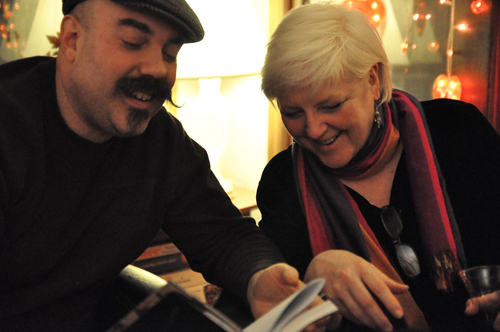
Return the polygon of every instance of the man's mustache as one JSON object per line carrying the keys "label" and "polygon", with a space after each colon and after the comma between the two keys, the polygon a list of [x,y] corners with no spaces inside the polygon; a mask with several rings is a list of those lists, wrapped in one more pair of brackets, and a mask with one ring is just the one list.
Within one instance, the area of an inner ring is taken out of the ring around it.
{"label": "man's mustache", "polygon": [[152,95],[154,99],[155,98],[159,98],[172,102],[172,92],[171,88],[161,81],[149,75],[145,75],[137,77],[121,77],[116,84],[117,91],[123,94],[127,95],[131,95],[134,91],[145,92]]}

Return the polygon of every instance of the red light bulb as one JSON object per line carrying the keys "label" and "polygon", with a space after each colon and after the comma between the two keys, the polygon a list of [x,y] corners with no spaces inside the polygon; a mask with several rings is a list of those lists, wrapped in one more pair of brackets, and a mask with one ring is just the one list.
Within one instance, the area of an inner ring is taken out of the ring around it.
{"label": "red light bulb", "polygon": [[487,11],[489,8],[489,6],[487,2],[483,0],[476,0],[472,2],[470,6],[472,12],[477,15]]}

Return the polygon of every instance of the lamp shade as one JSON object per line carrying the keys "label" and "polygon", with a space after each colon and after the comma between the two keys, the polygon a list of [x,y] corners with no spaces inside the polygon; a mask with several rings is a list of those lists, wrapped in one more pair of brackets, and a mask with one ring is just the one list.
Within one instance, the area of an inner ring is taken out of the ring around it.
{"label": "lamp shade", "polygon": [[186,78],[221,77],[254,74],[259,73],[262,67],[265,55],[265,46],[267,42],[263,29],[251,0],[217,0],[216,2],[204,0],[188,0],[189,4],[197,14],[205,30],[205,37],[201,42],[183,45],[178,55],[177,78]]}

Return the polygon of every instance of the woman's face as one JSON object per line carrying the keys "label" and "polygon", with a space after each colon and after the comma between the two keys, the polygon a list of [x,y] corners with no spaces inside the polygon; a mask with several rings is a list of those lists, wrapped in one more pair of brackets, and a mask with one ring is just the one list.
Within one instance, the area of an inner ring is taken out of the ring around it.
{"label": "woman's face", "polygon": [[286,100],[278,100],[283,123],[290,134],[299,145],[315,154],[327,167],[338,168],[345,166],[360,150],[367,140],[374,122],[375,103],[380,97],[380,86],[378,76],[378,65],[374,65],[364,77],[356,80],[342,81],[324,87],[312,96],[307,88],[291,90]]}

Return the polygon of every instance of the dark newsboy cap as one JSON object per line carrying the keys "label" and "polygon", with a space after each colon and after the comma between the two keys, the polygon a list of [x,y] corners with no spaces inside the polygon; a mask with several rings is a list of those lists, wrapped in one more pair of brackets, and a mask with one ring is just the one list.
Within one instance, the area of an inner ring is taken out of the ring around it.
{"label": "dark newsboy cap", "polygon": [[[178,27],[181,31],[185,39],[185,43],[193,43],[202,40],[204,36],[204,30],[197,16],[185,0],[111,0],[116,3],[128,7],[149,12],[162,18]],[[71,12],[74,7],[85,0],[63,0],[63,14],[65,15]]]}

